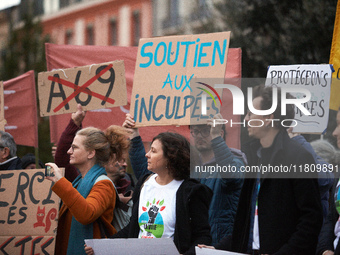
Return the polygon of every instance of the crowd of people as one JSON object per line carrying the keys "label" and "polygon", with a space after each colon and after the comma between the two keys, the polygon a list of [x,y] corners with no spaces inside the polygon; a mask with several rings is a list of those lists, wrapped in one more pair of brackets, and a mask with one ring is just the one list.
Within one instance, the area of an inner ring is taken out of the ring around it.
{"label": "crowd of people", "polygon": [[[55,163],[46,163],[54,174],[45,178],[54,182],[52,190],[61,198],[62,204],[59,212],[55,254],[94,254],[92,247],[85,245],[84,239],[103,238],[171,238],[180,254],[195,254],[195,247],[217,249],[246,254],[312,254],[323,255],[340,254],[340,186],[339,175],[335,170],[340,164],[340,108],[337,114],[337,125],[333,133],[337,143],[336,148],[327,140],[319,140],[309,143],[301,134],[297,134],[281,124],[283,119],[294,119],[294,105],[286,105],[286,116],[281,115],[281,103],[279,94],[276,111],[264,116],[248,112],[244,121],[254,123],[246,127],[252,140],[242,145],[241,150],[228,147],[226,127],[210,119],[204,125],[189,125],[190,141],[176,132],[164,132],[155,136],[147,153],[132,116],[128,113],[122,126],[111,125],[104,131],[91,127],[82,128],[82,123],[86,115],[80,104],[61,136],[54,151]],[[16,156],[16,146],[13,138],[9,133],[0,131],[0,170],[35,168],[35,156],[30,154],[21,159]],[[325,171],[303,174],[298,171],[290,174],[273,172],[243,173],[240,169],[246,166],[263,167],[320,166]],[[266,110],[272,106],[272,87],[256,86],[253,93],[253,105],[255,109]],[[237,170],[223,177],[218,173],[203,172],[193,178],[189,177],[195,166],[231,166]],[[132,166],[133,176],[126,171],[128,160]],[[216,114],[214,119],[223,119],[222,114]],[[64,176],[60,168],[65,168]]]}

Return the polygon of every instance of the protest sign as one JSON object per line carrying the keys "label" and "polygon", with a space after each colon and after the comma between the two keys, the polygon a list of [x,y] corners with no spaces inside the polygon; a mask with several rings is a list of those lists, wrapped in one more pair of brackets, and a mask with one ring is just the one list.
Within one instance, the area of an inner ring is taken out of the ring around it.
{"label": "protest sign", "polygon": [[[206,83],[206,79],[214,78],[214,83],[223,83],[226,67],[230,35],[230,31],[220,33],[178,36],[160,37],[140,40],[137,57],[131,101],[130,113],[134,118],[137,127],[146,126],[177,125],[183,125],[196,124],[191,120],[190,107],[197,105],[197,90],[193,89],[199,86],[210,89],[214,85]],[[205,82],[200,82],[198,78],[204,78]],[[214,97],[219,95],[214,91]],[[214,106],[220,108],[220,104]],[[198,118],[194,118],[195,122]],[[207,123],[205,119],[203,123]]]}
{"label": "protest sign", "polygon": [[[326,128],[328,123],[330,92],[332,72],[333,70],[332,66],[328,64],[321,65],[297,65],[275,66],[270,66],[267,73],[266,86],[272,85],[287,88],[288,92],[301,88],[301,91],[306,90],[306,92],[310,92],[311,96],[310,100],[301,104],[296,104],[295,109],[295,118],[293,132],[302,133],[322,133]],[[296,99],[303,100],[307,95],[305,93],[299,92],[295,93],[291,93]],[[304,107],[311,114],[309,115],[303,113]]]}
{"label": "protest sign", "polygon": [[37,109],[36,92],[34,71],[31,70],[15,78],[3,82],[4,84],[4,104],[6,124],[5,127],[5,131],[10,133],[14,137],[16,144],[38,148],[38,120]]}
{"label": "protest sign", "polygon": [[[230,252],[228,251],[214,249],[204,248],[200,248],[196,246],[195,249],[195,251],[196,255],[242,255],[241,253]],[[242,254],[244,255],[246,254]]]}
{"label": "protest sign", "polygon": [[330,109],[334,110],[338,110],[340,106],[340,99],[339,101],[340,95],[340,3],[339,1],[337,2],[336,15],[334,25],[333,35],[331,49],[330,58],[329,63],[332,64],[335,70],[332,77],[333,77],[331,88],[330,105]]}
{"label": "protest sign", "polygon": [[[120,125],[124,122],[126,113],[129,112],[131,95],[138,47],[104,46],[85,45],[81,46],[77,45],[61,45],[45,43],[46,54],[47,70],[51,70],[65,67],[69,68],[75,66],[79,66],[106,62],[114,60],[124,60],[127,87],[128,101],[128,105],[124,106],[99,110],[88,111],[83,122],[83,126],[94,126],[103,129],[107,128],[110,124]],[[242,52],[240,48],[228,48],[227,66],[225,74],[225,78],[241,78],[241,66]],[[152,141],[153,137],[162,132],[173,130],[189,138],[189,130],[187,126],[171,126],[163,126],[141,127],[139,131],[144,142],[148,142]],[[72,114],[65,114],[50,116],[50,135],[52,143],[56,143],[70,120]],[[221,112],[224,118],[232,119],[236,122],[240,122],[240,116],[232,114],[232,96],[228,92],[223,94]],[[233,127],[228,127],[228,134],[227,143],[229,147],[240,148],[240,125],[233,125]],[[239,82],[237,87],[241,87],[241,82]]]}
{"label": "protest sign", "polygon": [[14,170],[0,171],[0,226],[0,250],[5,254],[54,254],[55,239],[59,206],[59,199],[56,194],[51,191],[52,182],[44,179],[44,169],[30,170]]}
{"label": "protest sign", "polygon": [[5,131],[5,127],[6,121],[4,115],[4,86],[2,81],[0,81],[0,129],[1,131]]}
{"label": "protest sign", "polygon": [[123,239],[85,239],[85,244],[93,248],[95,254],[108,255],[134,254],[145,255],[180,255],[172,239],[170,238],[153,238],[147,239],[131,238]]}
{"label": "protest sign", "polygon": [[77,108],[77,104],[81,104],[84,110],[88,110],[106,108],[125,105],[127,104],[127,97],[125,76],[124,61],[115,61],[106,63],[98,64],[48,72],[39,73],[38,78],[40,109],[40,116],[47,116],[75,112]]}

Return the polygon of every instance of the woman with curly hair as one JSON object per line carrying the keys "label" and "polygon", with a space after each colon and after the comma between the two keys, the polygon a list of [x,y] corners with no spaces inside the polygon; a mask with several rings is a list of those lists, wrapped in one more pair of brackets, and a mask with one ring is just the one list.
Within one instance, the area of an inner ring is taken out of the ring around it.
{"label": "woman with curly hair", "polygon": [[105,165],[112,160],[121,160],[123,153],[127,152],[129,145],[126,131],[122,127],[116,126],[111,126],[104,132],[99,129],[91,127],[85,128],[78,131],[75,136],[71,146],[67,153],[70,155],[70,164],[76,167],[80,173],[76,179],[71,183],[63,176],[60,168],[55,163],[47,163],[46,165],[51,168],[52,175],[45,178],[54,182],[52,189],[62,200],[62,206],[59,213],[58,225],[55,254],[85,254],[84,247],[84,239],[101,238],[103,234],[101,230],[104,226],[108,235],[112,235],[117,232],[111,224],[113,217],[116,195],[114,186],[110,178],[106,176]]}
{"label": "woman with curly hair", "polygon": [[[135,188],[133,199],[134,204],[129,224],[111,238],[172,238],[178,250],[182,254],[195,254],[195,245],[202,242],[206,244],[211,243],[210,227],[208,221],[208,210],[212,194],[211,190],[197,181],[189,178],[190,174],[190,145],[186,138],[179,134],[171,132],[165,132],[160,134],[153,138],[150,151],[146,154],[147,168],[153,174],[147,174],[140,178]],[[93,254],[93,250],[90,246],[85,248],[87,254]]]}

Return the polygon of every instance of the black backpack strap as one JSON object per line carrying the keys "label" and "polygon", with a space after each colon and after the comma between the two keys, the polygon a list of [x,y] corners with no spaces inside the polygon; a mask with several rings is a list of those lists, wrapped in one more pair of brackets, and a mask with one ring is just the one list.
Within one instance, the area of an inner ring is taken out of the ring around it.
{"label": "black backpack strap", "polygon": [[100,230],[101,238],[106,238],[110,236],[107,232],[105,227],[104,226],[103,222],[102,221],[100,216],[97,220],[98,225]]}

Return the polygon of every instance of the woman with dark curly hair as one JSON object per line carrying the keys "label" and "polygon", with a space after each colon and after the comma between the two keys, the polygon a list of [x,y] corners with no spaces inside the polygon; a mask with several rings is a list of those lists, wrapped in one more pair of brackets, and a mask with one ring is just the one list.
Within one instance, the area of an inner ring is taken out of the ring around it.
{"label": "woman with dark curly hair", "polygon": [[[146,153],[147,167],[153,174],[145,174],[137,183],[133,196],[133,208],[130,223],[111,238],[172,238],[178,250],[182,254],[195,254],[195,245],[202,243],[207,244],[211,243],[210,227],[208,221],[208,210],[212,194],[211,190],[197,181],[189,178],[190,172],[190,145],[186,138],[179,134],[171,132],[165,132],[155,136],[152,142],[150,151]],[[85,248],[87,254],[93,254],[93,250],[90,246]]]}

